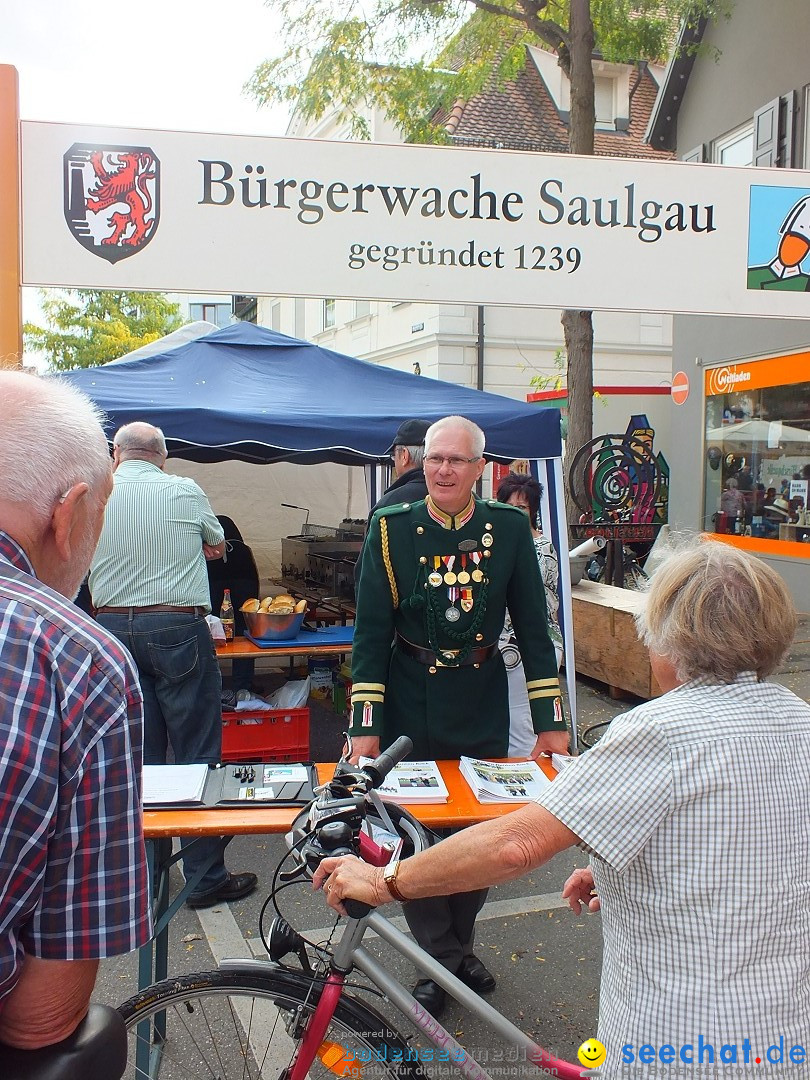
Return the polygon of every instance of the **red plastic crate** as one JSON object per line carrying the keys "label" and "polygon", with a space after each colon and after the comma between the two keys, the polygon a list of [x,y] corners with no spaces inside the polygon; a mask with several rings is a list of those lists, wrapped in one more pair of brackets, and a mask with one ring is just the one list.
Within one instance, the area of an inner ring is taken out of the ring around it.
{"label": "red plastic crate", "polygon": [[[222,713],[222,762],[256,761],[269,762],[303,762],[309,760],[310,748],[309,732],[310,726],[310,711],[308,707],[288,709],[245,711],[228,711]],[[247,719],[261,722],[239,723]]]}

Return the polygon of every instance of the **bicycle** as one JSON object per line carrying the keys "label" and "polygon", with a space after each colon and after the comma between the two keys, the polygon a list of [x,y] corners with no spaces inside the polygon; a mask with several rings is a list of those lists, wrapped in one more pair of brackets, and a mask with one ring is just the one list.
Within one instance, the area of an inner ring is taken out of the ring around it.
{"label": "bicycle", "polygon": [[[372,931],[523,1054],[531,1065],[568,1080],[581,1077],[583,1067],[553,1057],[390,923],[380,912],[348,899],[344,932],[337,942],[309,942],[278,913],[266,937],[260,917],[260,929],[269,960],[224,960],[217,970],[165,980],[147,988],[118,1007],[127,1025],[135,1080],[153,1077],[169,1063],[169,1078],[190,1077],[301,1080],[305,1077],[339,1077],[398,1080],[425,1077],[419,1050],[374,1007],[358,997],[358,991],[374,991],[406,1018],[468,1080],[492,1080],[487,1072],[361,944],[366,931]],[[432,836],[405,808],[382,802],[374,792],[392,767],[410,752],[411,741],[403,736],[373,762],[361,768],[348,764],[349,750],[338,764],[332,781],[317,790],[316,799],[298,815],[286,840],[294,869],[277,868],[276,875],[284,884],[310,877],[324,857],[354,853],[373,865],[385,865],[394,854],[405,857],[430,845]],[[372,986],[348,979],[356,969]],[[290,955],[297,956],[300,970],[282,963]],[[279,890],[274,879],[268,904]]]}
{"label": "bicycle", "polygon": [[608,567],[609,546],[595,553],[586,564],[585,574],[590,580],[604,584],[617,584],[621,581],[621,587],[632,590],[645,590],[649,581],[649,576],[641,565],[633,549],[622,543],[620,548],[622,563],[621,569],[616,566],[616,549],[620,546],[617,541],[613,553],[613,565]]}

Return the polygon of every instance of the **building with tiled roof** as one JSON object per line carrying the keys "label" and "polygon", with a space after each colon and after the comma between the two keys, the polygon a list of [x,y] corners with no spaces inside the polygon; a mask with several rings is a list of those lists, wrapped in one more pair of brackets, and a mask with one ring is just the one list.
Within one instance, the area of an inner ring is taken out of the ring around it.
{"label": "building with tiled roof", "polygon": [[[567,153],[569,144],[568,119],[568,85],[554,55],[538,48],[529,48],[526,65],[515,80],[502,87],[483,91],[467,103],[459,101],[443,121],[452,145],[510,149],[538,152]],[[658,91],[661,71],[643,62],[637,66],[610,64],[594,59],[597,96],[597,128],[595,134],[595,153],[604,156],[666,160],[674,156],[671,151],[655,149],[643,140]]]}

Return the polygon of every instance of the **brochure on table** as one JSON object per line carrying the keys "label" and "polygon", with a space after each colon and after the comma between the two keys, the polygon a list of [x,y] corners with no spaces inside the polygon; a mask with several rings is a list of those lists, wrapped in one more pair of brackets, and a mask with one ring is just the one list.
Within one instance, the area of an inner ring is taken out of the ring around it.
{"label": "brochure on table", "polygon": [[[419,803],[423,804],[447,802],[449,794],[443,778],[435,761],[407,761],[396,765],[386,777],[383,784],[375,790],[383,800],[399,803]],[[371,763],[374,759],[361,757],[359,762],[361,766]]]}
{"label": "brochure on table", "polygon": [[536,799],[551,782],[535,761],[519,762],[498,762],[461,756],[459,763],[459,770],[480,803],[527,802]]}
{"label": "brochure on table", "polygon": [[311,763],[240,763],[213,767],[203,764],[177,765],[143,765],[143,801],[145,810],[236,807],[301,806],[311,801],[318,781],[315,766]]}

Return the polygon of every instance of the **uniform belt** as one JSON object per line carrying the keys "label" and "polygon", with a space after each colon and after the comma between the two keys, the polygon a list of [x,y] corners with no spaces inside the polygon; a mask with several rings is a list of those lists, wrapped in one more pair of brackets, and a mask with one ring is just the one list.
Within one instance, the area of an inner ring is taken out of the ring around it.
{"label": "uniform belt", "polygon": [[184,606],[160,604],[145,606],[105,606],[95,609],[95,615],[107,613],[114,614],[136,615],[144,613],[175,613],[192,614],[196,616],[205,615],[206,609],[202,606]]}
{"label": "uniform belt", "polygon": [[406,655],[429,667],[456,667],[480,664],[492,658],[498,650],[498,643],[473,648],[463,660],[456,664],[447,664],[443,662],[442,656],[456,656],[460,650],[446,650],[440,655],[414,644],[397,632],[395,641],[396,647]]}

